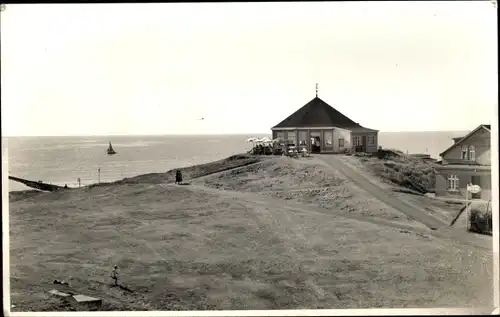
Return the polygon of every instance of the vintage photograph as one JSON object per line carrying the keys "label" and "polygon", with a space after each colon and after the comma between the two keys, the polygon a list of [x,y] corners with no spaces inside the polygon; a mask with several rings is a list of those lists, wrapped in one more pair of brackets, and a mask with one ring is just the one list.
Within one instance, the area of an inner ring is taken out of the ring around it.
{"label": "vintage photograph", "polygon": [[22,316],[22,312],[157,311],[205,311],[381,309],[465,309],[490,315],[498,304],[498,252],[498,177],[498,114],[497,9],[494,1],[429,2],[331,2],[3,4],[1,8],[1,85],[4,314]]}

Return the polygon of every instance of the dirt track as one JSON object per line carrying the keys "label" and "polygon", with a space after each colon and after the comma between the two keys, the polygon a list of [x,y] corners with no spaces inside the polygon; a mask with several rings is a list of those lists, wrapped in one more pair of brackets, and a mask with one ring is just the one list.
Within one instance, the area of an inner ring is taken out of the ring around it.
{"label": "dirt track", "polygon": [[334,155],[323,155],[318,157],[334,169],[338,170],[348,178],[357,184],[371,195],[377,199],[396,209],[412,218],[417,220],[432,229],[436,229],[448,226],[447,223],[426,213],[399,199],[387,191],[377,186],[365,177],[348,166]]}

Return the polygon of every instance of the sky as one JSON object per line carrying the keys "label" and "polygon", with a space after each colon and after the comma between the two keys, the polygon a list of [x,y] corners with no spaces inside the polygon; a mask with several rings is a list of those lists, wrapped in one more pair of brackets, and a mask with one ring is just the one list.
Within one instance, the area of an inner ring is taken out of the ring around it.
{"label": "sky", "polygon": [[16,136],[150,134],[213,134],[268,133],[272,127],[315,97],[315,84],[319,83],[319,97],[338,110],[363,126],[382,131],[415,131],[470,130],[481,124],[496,124],[498,103],[497,24],[496,8],[490,1],[460,2],[350,2],[117,4],[9,4],[1,14],[1,106],[2,136]]}

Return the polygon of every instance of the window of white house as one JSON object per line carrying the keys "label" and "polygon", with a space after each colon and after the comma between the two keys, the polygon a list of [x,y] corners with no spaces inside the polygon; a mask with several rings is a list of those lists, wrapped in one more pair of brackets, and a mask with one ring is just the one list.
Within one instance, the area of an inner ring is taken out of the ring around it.
{"label": "window of white house", "polygon": [[353,136],[353,145],[355,146],[362,145],[361,142],[361,137],[359,136]]}
{"label": "window of white house", "polygon": [[447,190],[452,191],[458,191],[459,187],[459,179],[457,175],[451,174],[449,176],[448,174],[447,185]]}
{"label": "window of white house", "polygon": [[462,160],[467,160],[468,158],[468,146],[464,145],[463,147],[462,145],[462,153],[461,151],[462,155],[461,153]]}
{"label": "window of white house", "polygon": [[332,146],[333,142],[333,131],[325,131],[324,134],[325,142],[325,146]]}
{"label": "window of white house", "polygon": [[299,145],[307,145],[307,131],[299,131]]}
{"label": "window of white house", "polygon": [[338,139],[339,148],[340,146],[341,148],[344,147],[344,140],[345,139],[342,138]]}
{"label": "window of white house", "polygon": [[277,132],[277,138],[280,140],[284,140],[284,132]]}
{"label": "window of white house", "polygon": [[296,132],[288,132],[287,135],[287,139],[289,143],[296,144]]}
{"label": "window of white house", "polygon": [[469,147],[468,159],[471,161],[475,161],[476,157],[475,159],[475,146],[471,145]]}
{"label": "window of white house", "polygon": [[375,136],[373,135],[368,135],[367,138],[367,144],[370,145],[375,145]]}

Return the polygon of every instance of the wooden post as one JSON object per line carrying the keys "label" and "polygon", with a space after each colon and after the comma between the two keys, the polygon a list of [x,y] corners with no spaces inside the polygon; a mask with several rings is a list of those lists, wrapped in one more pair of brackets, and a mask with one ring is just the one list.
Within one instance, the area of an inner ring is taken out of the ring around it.
{"label": "wooden post", "polygon": [[[486,216],[489,212],[491,200],[489,200],[487,205],[486,212]],[[489,231],[490,229],[490,218],[488,217],[486,217],[487,221],[487,227]],[[493,214],[491,214],[492,218],[491,216],[491,222],[493,219]],[[493,228],[491,226],[491,233]]]}
{"label": "wooden post", "polygon": [[100,168],[98,168],[98,184],[100,184]]}
{"label": "wooden post", "polygon": [[81,179],[79,178],[77,179],[78,183],[78,187],[81,187]]}
{"label": "wooden post", "polygon": [[467,185],[466,188],[466,194],[465,205],[466,203],[465,210],[465,217],[466,217],[465,221],[465,226],[467,233],[469,230],[469,209],[468,205],[469,187],[471,185]]}
{"label": "wooden post", "polygon": [[468,187],[466,190],[465,207],[465,228],[467,232],[468,230]]}

